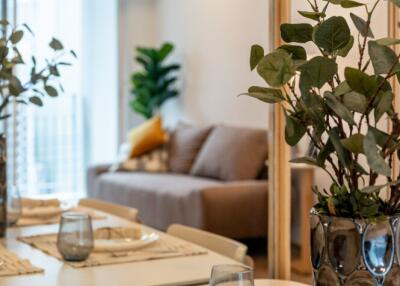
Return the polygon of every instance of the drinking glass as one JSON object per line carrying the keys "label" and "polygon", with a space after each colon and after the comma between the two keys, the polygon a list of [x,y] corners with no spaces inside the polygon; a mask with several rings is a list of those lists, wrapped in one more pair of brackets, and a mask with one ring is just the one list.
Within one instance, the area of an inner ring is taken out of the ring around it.
{"label": "drinking glass", "polygon": [[9,187],[7,193],[7,225],[12,226],[16,224],[21,215],[22,211],[21,198],[20,193],[18,187],[14,185],[14,186]]}
{"label": "drinking glass", "polygon": [[213,265],[209,286],[254,286],[253,270],[248,267],[237,265],[218,265],[214,266]]}
{"label": "drinking glass", "polygon": [[58,249],[64,260],[69,261],[83,261],[87,259],[94,247],[93,235],[91,219],[89,215],[84,213],[74,212],[67,212],[62,214],[61,219],[58,235],[57,241],[57,245]]}

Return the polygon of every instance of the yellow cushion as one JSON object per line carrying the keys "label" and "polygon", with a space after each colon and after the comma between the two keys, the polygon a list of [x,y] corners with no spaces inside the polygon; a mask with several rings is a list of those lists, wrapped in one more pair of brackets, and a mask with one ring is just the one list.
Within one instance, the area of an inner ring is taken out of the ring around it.
{"label": "yellow cushion", "polygon": [[157,116],[145,122],[141,125],[137,127],[130,131],[128,135],[128,139],[131,144],[130,158],[134,158],[142,155],[155,149],[163,144],[167,142],[167,135],[164,131],[162,127],[162,123],[161,118]]}

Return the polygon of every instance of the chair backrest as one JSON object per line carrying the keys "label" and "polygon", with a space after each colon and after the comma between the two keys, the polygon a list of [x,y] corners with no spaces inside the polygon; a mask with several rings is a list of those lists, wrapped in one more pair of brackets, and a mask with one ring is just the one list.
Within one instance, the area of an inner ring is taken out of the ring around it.
{"label": "chair backrest", "polygon": [[247,251],[247,246],[235,240],[205,231],[182,225],[178,224],[173,224],[167,229],[167,233],[171,235],[194,243],[226,256],[231,258],[239,262],[244,263]]}
{"label": "chair backrest", "polygon": [[95,209],[112,214],[113,215],[126,219],[130,221],[138,221],[138,210],[136,209],[120,205],[99,200],[95,199],[82,199],[79,201],[79,205],[82,206],[91,208]]}

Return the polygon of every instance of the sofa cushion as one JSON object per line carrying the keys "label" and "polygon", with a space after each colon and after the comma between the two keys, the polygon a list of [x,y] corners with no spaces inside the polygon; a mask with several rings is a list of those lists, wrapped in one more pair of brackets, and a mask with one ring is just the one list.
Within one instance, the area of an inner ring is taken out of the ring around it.
{"label": "sofa cushion", "polygon": [[134,158],[140,156],[157,148],[167,142],[168,138],[168,134],[163,130],[162,125],[162,121],[161,117],[157,116],[148,120],[137,127],[131,130],[128,135],[128,139],[131,145],[130,158]]}
{"label": "sofa cushion", "polygon": [[198,178],[186,175],[154,173],[144,173],[134,172],[130,173],[122,172],[108,173],[104,173],[97,178],[94,188],[91,188],[91,192],[89,196],[103,200],[133,207],[138,209],[140,218],[146,224],[159,229],[164,230],[172,223],[179,223],[201,228],[203,216],[201,198],[201,190],[207,187],[220,186],[222,182],[210,179]]}
{"label": "sofa cushion", "polygon": [[169,145],[169,170],[174,173],[189,173],[197,155],[211,130],[211,127],[195,127],[184,124],[179,124],[175,131],[171,135]]}
{"label": "sofa cushion", "polygon": [[262,130],[244,128],[221,126],[217,126],[212,131],[208,137],[197,157],[190,173],[195,176],[199,176],[219,179],[228,181],[241,180],[248,180],[255,179],[258,175],[266,159],[268,150],[266,131]]}

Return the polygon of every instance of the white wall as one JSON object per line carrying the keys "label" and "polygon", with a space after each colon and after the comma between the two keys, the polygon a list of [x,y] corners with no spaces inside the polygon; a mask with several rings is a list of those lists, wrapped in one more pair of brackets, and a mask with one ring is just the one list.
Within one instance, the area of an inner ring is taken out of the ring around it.
{"label": "white wall", "polygon": [[[166,40],[175,43],[176,49],[171,60],[180,62],[182,66],[180,85],[182,93],[178,100],[173,100],[167,103],[162,112],[167,125],[174,125],[177,121],[182,120],[198,124],[205,124],[226,123],[226,124],[267,128],[268,120],[268,106],[246,97],[238,98],[237,95],[247,90],[249,86],[256,83],[263,84],[257,75],[249,71],[249,59],[250,47],[254,42],[268,47],[268,0],[252,0],[250,5],[249,0],[131,0],[125,2],[123,12],[127,22],[125,62],[133,61],[133,48],[138,45],[159,45]],[[129,83],[127,77],[134,66],[126,66],[122,81],[124,97],[129,97]],[[124,130],[138,123],[137,117],[130,115]],[[132,113],[128,108],[127,112]]]}
{"label": "white wall", "polygon": [[119,15],[119,91],[120,95],[119,114],[119,138],[120,142],[126,141],[126,135],[129,129],[143,121],[140,116],[132,112],[129,106],[131,85],[130,78],[133,71],[141,67],[134,61],[136,46],[154,46],[158,42],[158,21],[156,13],[156,0],[120,0]]}
{"label": "white wall", "polygon": [[84,3],[84,48],[82,57],[84,70],[83,79],[83,86],[85,101],[85,117],[86,121],[85,132],[87,139],[86,141],[88,145],[87,162],[93,164],[113,161],[116,155],[118,146],[118,123],[116,114],[118,114],[118,47],[117,28],[118,6],[116,1],[102,0],[85,0]]}
{"label": "white wall", "polygon": [[224,123],[229,124],[267,128],[268,112],[267,106],[247,98],[237,98],[238,94],[247,90],[249,86],[257,82],[262,83],[255,73],[250,73],[249,66],[249,56],[250,46],[256,42],[268,48],[268,1],[262,0],[253,0],[250,5],[249,0],[158,0],[159,36],[161,41],[170,41],[176,44],[177,49],[173,59],[181,62],[183,67],[182,74],[182,94],[180,99],[169,104],[164,110],[165,117],[172,123],[182,119],[192,122],[203,124]]}

